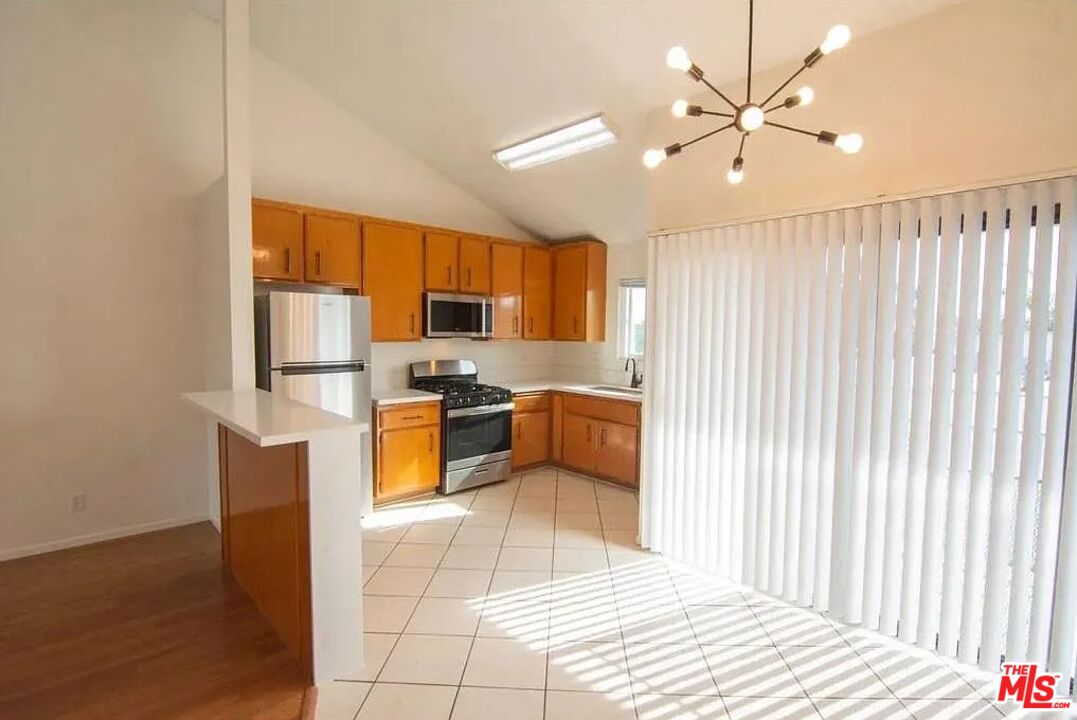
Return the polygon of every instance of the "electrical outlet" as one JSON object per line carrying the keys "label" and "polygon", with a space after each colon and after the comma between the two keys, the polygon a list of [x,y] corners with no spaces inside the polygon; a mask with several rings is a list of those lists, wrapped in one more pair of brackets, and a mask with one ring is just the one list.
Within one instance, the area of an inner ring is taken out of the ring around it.
{"label": "electrical outlet", "polygon": [[70,501],[70,511],[73,513],[80,513],[86,510],[86,497],[84,493],[78,493],[73,495]]}

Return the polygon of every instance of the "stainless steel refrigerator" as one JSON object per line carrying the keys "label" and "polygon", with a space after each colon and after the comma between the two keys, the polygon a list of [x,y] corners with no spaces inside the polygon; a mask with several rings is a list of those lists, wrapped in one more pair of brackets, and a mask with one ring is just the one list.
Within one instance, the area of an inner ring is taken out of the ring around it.
{"label": "stainless steel refrigerator", "polygon": [[[371,410],[370,379],[370,299],[355,295],[270,291],[255,296],[256,383],[259,388],[283,394],[298,401],[369,423]],[[364,515],[372,509],[371,439],[369,431],[362,436],[361,486],[364,499]]]}

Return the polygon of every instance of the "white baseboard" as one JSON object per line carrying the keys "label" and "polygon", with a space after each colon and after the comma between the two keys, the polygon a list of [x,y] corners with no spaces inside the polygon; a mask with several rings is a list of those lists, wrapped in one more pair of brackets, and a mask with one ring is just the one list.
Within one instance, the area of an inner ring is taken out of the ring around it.
{"label": "white baseboard", "polygon": [[207,514],[180,518],[172,518],[143,524],[127,526],[120,528],[38,544],[0,550],[0,562],[35,555],[136,535],[207,521]]}

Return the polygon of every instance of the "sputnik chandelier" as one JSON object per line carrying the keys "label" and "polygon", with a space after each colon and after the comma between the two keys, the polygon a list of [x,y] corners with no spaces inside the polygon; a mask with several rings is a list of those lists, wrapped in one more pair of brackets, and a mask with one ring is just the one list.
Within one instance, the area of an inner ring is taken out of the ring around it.
{"label": "sputnik chandelier", "polygon": [[864,142],[859,134],[839,134],[825,130],[814,132],[768,119],[774,112],[810,104],[814,97],[813,89],[805,86],[783,100],[772,104],[773,99],[806,70],[813,67],[826,55],[845,46],[851,37],[849,27],[839,24],[830,28],[823,42],[804,59],[802,66],[761,102],[752,102],[752,73],[754,0],[749,0],[749,21],[746,101],[741,104],[737,104],[705,78],[704,72],[691,59],[683,47],[672,47],[665,60],[669,68],[681,71],[697,82],[701,82],[729,106],[730,112],[708,110],[699,105],[693,105],[684,100],[674,101],[671,110],[676,118],[709,116],[728,119],[728,123],[686,142],[670,144],[663,149],[648,149],[643,156],[643,163],[647,168],[654,169],[668,158],[681,152],[684,148],[730,129],[736,129],[741,135],[737,154],[727,175],[728,182],[735,185],[740,183],[744,176],[743,154],[745,143],[749,135],[766,125],[816,138],[818,142],[837,147],[849,154],[858,153]]}

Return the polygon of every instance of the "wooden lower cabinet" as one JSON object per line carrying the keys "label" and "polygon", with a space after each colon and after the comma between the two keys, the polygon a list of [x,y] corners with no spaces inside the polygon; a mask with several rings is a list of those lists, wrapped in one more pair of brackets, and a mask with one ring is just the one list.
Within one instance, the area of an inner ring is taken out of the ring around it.
{"label": "wooden lower cabinet", "polygon": [[597,431],[598,437],[595,470],[596,474],[613,479],[621,483],[634,486],[638,485],[638,427],[609,422],[599,422]]}
{"label": "wooden lower cabinet", "polygon": [[608,400],[595,397],[564,394],[556,397],[553,405],[559,416],[554,418],[553,456],[556,462],[566,467],[632,487],[638,487],[639,449],[639,404],[627,401]]}
{"label": "wooden lower cabinet", "polygon": [[440,479],[440,458],[441,446],[440,411],[438,403],[423,403],[397,406],[381,410],[377,414],[375,481],[375,501],[382,502],[427,493],[436,489]]}
{"label": "wooden lower cabinet", "polygon": [[550,414],[548,410],[534,412],[514,413],[513,418],[513,438],[512,465],[513,469],[518,469],[543,464],[549,461],[550,455]]}

